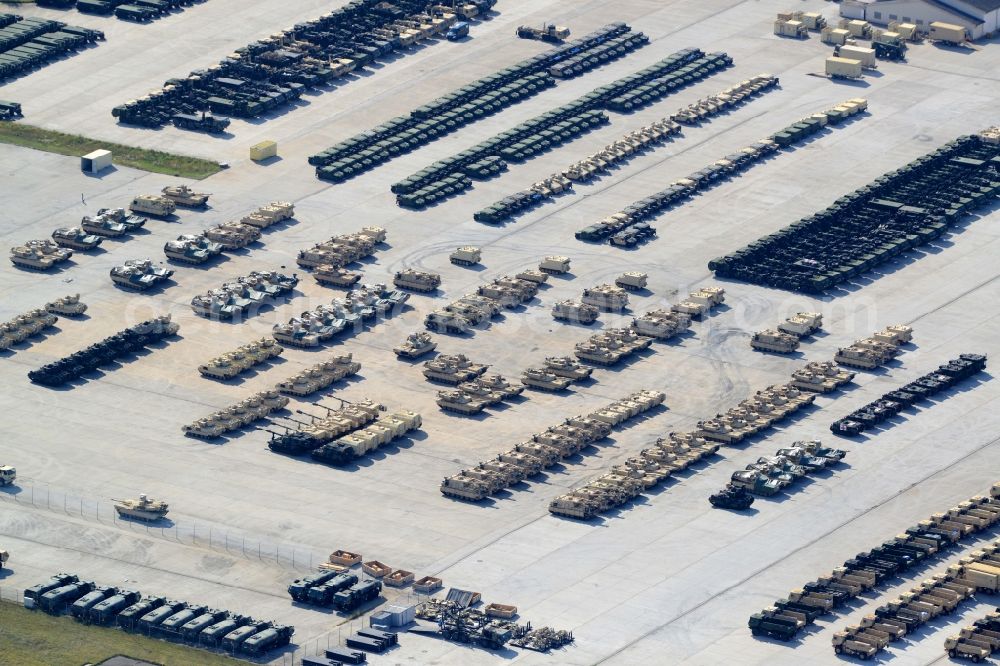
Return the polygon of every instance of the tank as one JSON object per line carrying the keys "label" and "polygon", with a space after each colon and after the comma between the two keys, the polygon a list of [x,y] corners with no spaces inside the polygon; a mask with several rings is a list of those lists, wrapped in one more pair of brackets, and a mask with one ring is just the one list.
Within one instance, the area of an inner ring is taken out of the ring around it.
{"label": "tank", "polygon": [[596,287],[584,290],[581,299],[582,303],[592,306],[604,311],[615,312],[620,312],[628,307],[628,296],[622,288],[606,284],[603,284]]}
{"label": "tank", "polygon": [[754,470],[744,470],[734,472],[731,477],[730,486],[735,489],[741,488],[754,495],[771,496],[777,493],[781,488],[780,484],[774,480],[768,478],[758,471]]}
{"label": "tank", "polygon": [[445,496],[468,501],[478,501],[484,499],[490,494],[488,486],[480,480],[469,477],[463,473],[458,475],[444,479],[439,489]]}
{"label": "tank", "polygon": [[538,285],[545,284],[548,279],[548,275],[540,270],[528,269],[515,274],[515,279],[524,280]]}
{"label": "tank", "polygon": [[361,273],[344,269],[328,264],[324,264],[314,268],[313,275],[316,281],[321,284],[339,287],[349,287],[359,282],[362,277]]}
{"label": "tank", "polygon": [[260,239],[261,233],[258,228],[236,222],[228,222],[211,228],[202,233],[207,239],[220,245],[225,250],[229,251],[243,248]]}
{"label": "tank", "polygon": [[221,244],[212,242],[203,235],[182,235],[175,240],[167,242],[164,246],[164,252],[167,258],[178,262],[196,265],[202,264],[221,253],[223,249]]}
{"label": "tank", "polygon": [[96,217],[85,216],[82,220],[81,226],[84,226],[88,220],[101,219],[107,220],[116,224],[120,224],[124,226],[126,232],[132,232],[144,227],[149,218],[128,213],[124,208],[102,208],[98,210]]}
{"label": "tank", "polygon": [[796,351],[800,344],[797,336],[772,329],[767,329],[756,333],[751,337],[750,344],[753,349],[764,351],[780,353],[790,353]]}
{"label": "tank", "polygon": [[566,390],[573,381],[565,377],[561,377],[544,370],[532,368],[528,368],[523,373],[521,379],[522,383],[529,387],[547,391],[557,391]]}
{"label": "tank", "polygon": [[78,316],[83,314],[87,309],[87,305],[81,302],[79,293],[59,298],[45,305],[45,310],[50,313],[62,316]]}
{"label": "tank", "polygon": [[470,329],[470,322],[464,315],[444,310],[437,310],[425,316],[424,321],[424,326],[431,331],[458,334],[462,334],[467,333]]}
{"label": "tank", "polygon": [[639,291],[643,289],[647,286],[648,277],[647,273],[630,271],[622,274],[615,281],[615,286],[632,291]]}
{"label": "tank", "polygon": [[185,184],[180,185],[166,186],[161,191],[164,198],[168,199],[178,206],[197,208],[206,206],[210,195],[209,193],[201,193],[193,191],[189,186]]}
{"label": "tank", "polygon": [[60,248],[53,241],[46,240],[42,241],[30,241],[22,246],[16,246],[11,249],[10,256],[12,263],[17,266],[34,270],[48,270],[60,263],[69,259],[73,255],[71,250]]}
{"label": "tank", "polygon": [[554,256],[547,256],[540,262],[538,270],[545,274],[556,275],[568,273],[570,269],[570,258],[563,256]]}
{"label": "tank", "polygon": [[153,195],[141,195],[134,198],[128,208],[134,213],[139,213],[159,217],[170,217],[176,210],[176,204],[170,199],[163,196]]}
{"label": "tank", "polygon": [[599,315],[599,309],[592,305],[581,303],[571,300],[556,302],[552,309],[552,315],[554,319],[561,321],[569,321],[588,325],[596,321]]}
{"label": "tank", "polygon": [[472,246],[464,246],[456,249],[449,257],[450,262],[455,265],[470,266],[478,264],[481,259],[481,252],[480,248]]}
{"label": "tank", "polygon": [[475,378],[484,373],[487,366],[482,366],[482,371],[468,367],[463,367],[450,358],[442,356],[423,364],[423,374],[429,380],[441,383],[455,385]]}
{"label": "tank", "polygon": [[444,410],[464,414],[475,414],[481,412],[488,405],[487,401],[474,397],[463,391],[439,391],[436,403]]}
{"label": "tank", "polygon": [[429,272],[418,271],[414,269],[406,269],[395,273],[393,280],[393,284],[397,287],[404,289],[420,292],[433,292],[440,286],[441,282],[440,275]]}
{"label": "tank", "polygon": [[563,356],[561,357],[546,357],[544,363],[544,369],[548,372],[557,376],[567,378],[574,381],[578,381],[589,378],[593,371],[593,369],[582,365],[570,356]]}
{"label": "tank", "polygon": [[89,233],[80,227],[64,227],[53,230],[52,238],[56,244],[61,247],[84,251],[95,249],[101,244],[102,238],[95,234]]}
{"label": "tank", "polygon": [[120,517],[149,521],[154,521],[162,518],[166,516],[169,510],[168,504],[162,501],[150,499],[144,494],[140,494],[139,498],[127,499],[113,499],[115,510]]}
{"label": "tank", "polygon": [[305,348],[319,346],[320,342],[320,338],[318,334],[311,331],[306,327],[302,325],[300,321],[296,321],[288,324],[278,324],[273,327],[272,332],[273,338],[277,341],[291,346]]}
{"label": "tank", "polygon": [[497,392],[502,395],[502,399],[506,400],[521,395],[524,390],[524,386],[515,386],[502,376],[498,374],[483,375],[476,381],[482,386],[492,391]]}
{"label": "tank", "polygon": [[811,335],[821,329],[822,325],[822,314],[813,312],[799,312],[778,325],[778,330],[784,333],[794,335],[800,338]]}
{"label": "tank", "polygon": [[403,343],[393,349],[397,356],[405,358],[417,358],[436,349],[436,344],[428,333],[420,332],[414,332],[407,336]]}
{"label": "tank", "polygon": [[110,276],[114,283],[126,288],[143,291],[170,279],[174,272],[174,270],[158,268],[153,265],[151,259],[143,260],[128,260],[125,264],[117,266],[111,269]]}
{"label": "tank", "polygon": [[827,393],[836,390],[839,386],[838,382],[834,379],[830,379],[805,369],[801,369],[793,372],[790,384],[795,388],[818,393]]}

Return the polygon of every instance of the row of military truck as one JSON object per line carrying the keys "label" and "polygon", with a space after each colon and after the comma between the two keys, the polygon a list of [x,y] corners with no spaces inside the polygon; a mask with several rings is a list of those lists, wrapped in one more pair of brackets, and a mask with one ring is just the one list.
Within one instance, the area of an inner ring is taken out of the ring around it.
{"label": "row of military truck", "polygon": [[90,581],[81,581],[77,575],[61,573],[24,591],[24,607],[56,615],[67,613],[83,623],[101,626],[116,626],[126,631],[179,641],[202,647],[220,649],[230,653],[258,656],[288,644],[295,628],[201,605],[150,596],[143,597],[140,592],[123,588],[99,586]]}

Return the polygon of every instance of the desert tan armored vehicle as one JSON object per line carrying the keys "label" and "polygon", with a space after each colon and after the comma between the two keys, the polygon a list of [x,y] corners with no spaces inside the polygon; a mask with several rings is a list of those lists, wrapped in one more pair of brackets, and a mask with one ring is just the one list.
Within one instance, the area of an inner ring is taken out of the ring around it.
{"label": "desert tan armored vehicle", "polygon": [[201,193],[193,191],[189,186],[182,184],[181,185],[167,186],[161,190],[163,197],[168,199],[178,206],[196,208],[206,206],[210,195],[209,193]]}
{"label": "desert tan armored vehicle", "polygon": [[504,308],[511,309],[517,308],[523,301],[521,293],[513,288],[508,286],[492,283],[494,284],[483,285],[477,288],[477,295],[487,298],[494,301],[500,306]]}
{"label": "desert tan armored vehicle", "polygon": [[87,309],[87,305],[81,302],[79,293],[59,298],[52,302],[45,304],[45,310],[53,314],[64,316],[77,316],[83,314]]}
{"label": "desert tan armored vehicle", "polygon": [[412,269],[406,269],[395,273],[393,280],[393,284],[399,288],[420,292],[433,292],[441,285],[441,276],[435,273],[419,271]]}
{"label": "desert tan armored vehicle", "polygon": [[450,263],[463,266],[470,266],[478,264],[481,259],[481,252],[480,248],[472,246],[464,246],[456,249],[449,257]]}
{"label": "desert tan armored vehicle", "polygon": [[133,518],[148,521],[154,521],[166,516],[169,510],[168,504],[162,501],[150,499],[144,494],[140,494],[139,498],[119,500],[113,500],[115,509],[119,516],[129,518]]}
{"label": "desert tan armored vehicle", "polygon": [[133,213],[142,214],[158,217],[170,217],[176,210],[176,203],[170,199],[163,196],[151,195],[141,195],[134,198],[128,207]]}
{"label": "desert tan armored vehicle", "polygon": [[441,492],[446,496],[458,499],[473,501],[481,500],[487,497],[490,493],[486,484],[479,480],[468,476],[463,473],[458,475],[444,479],[440,487]]}
{"label": "desert tan armored vehicle", "polygon": [[203,235],[188,234],[179,236],[176,240],[168,241],[164,246],[164,252],[167,258],[179,262],[195,265],[203,264],[223,251],[223,245],[211,241]]}
{"label": "desert tan armored vehicle", "polygon": [[198,367],[199,372],[204,376],[220,379],[229,379],[236,376],[245,370],[249,368],[252,364],[248,358],[243,355],[236,352],[231,352],[217,357]]}
{"label": "desert tan armored vehicle", "polygon": [[159,268],[153,265],[151,259],[143,260],[127,260],[125,264],[113,267],[110,272],[111,279],[114,283],[126,288],[142,291],[148,289],[169,279],[173,274],[174,270]]}
{"label": "desert tan armored vehicle", "polygon": [[568,273],[570,269],[570,258],[563,256],[554,256],[547,256],[540,262],[538,270],[545,274],[556,275]]}
{"label": "desert tan armored vehicle", "polygon": [[581,303],[571,300],[565,300],[555,304],[552,309],[552,315],[554,319],[561,321],[566,321],[575,322],[583,324],[590,324],[597,320],[599,313],[598,308],[592,305]]}
{"label": "desert tan armored vehicle", "polygon": [[779,353],[790,353],[798,349],[800,343],[797,336],[772,329],[768,329],[756,333],[751,337],[750,344],[753,349]]}
{"label": "desert tan armored vehicle", "polygon": [[11,345],[22,341],[54,325],[58,320],[57,316],[43,309],[35,309],[18,316],[0,325],[0,349],[7,349]]}
{"label": "desert tan armored vehicle", "polygon": [[571,357],[567,356],[561,357],[546,357],[544,361],[545,370],[557,376],[567,378],[573,381],[578,381],[589,378],[594,369],[583,366]]}
{"label": "desert tan armored vehicle", "polygon": [[632,321],[630,328],[637,334],[658,339],[667,339],[685,331],[690,327],[691,317],[682,313],[676,313],[661,309],[648,312]]}
{"label": "desert tan armored vehicle", "polygon": [[228,222],[210,228],[204,232],[205,237],[211,241],[219,244],[227,251],[243,248],[260,239],[261,235],[260,229],[236,222]]}
{"label": "desert tan armored vehicle", "polygon": [[822,376],[827,379],[835,381],[839,387],[851,382],[855,378],[855,373],[849,371],[843,370],[831,361],[824,361],[822,362],[811,362],[806,364],[805,369],[809,371]]}
{"label": "desert tan armored vehicle", "polygon": [[863,349],[852,346],[853,347],[839,348],[833,359],[841,365],[863,369],[873,369],[879,367],[884,362],[884,358],[880,355],[868,349]]}
{"label": "desert tan armored vehicle", "polygon": [[599,504],[588,498],[569,493],[557,497],[549,503],[549,512],[555,515],[585,520],[591,519],[598,514],[600,508]]}
{"label": "desert tan armored vehicle", "polygon": [[392,349],[397,356],[407,358],[417,358],[436,349],[436,344],[428,333],[421,332],[410,333],[401,345]]}
{"label": "desert tan armored vehicle", "polygon": [[628,353],[617,349],[611,349],[586,341],[578,344],[574,346],[574,353],[578,359],[590,362],[599,365],[610,366],[615,364],[622,360]]}
{"label": "desert tan armored vehicle", "polygon": [[475,381],[480,385],[492,391],[499,393],[504,400],[510,399],[518,396],[522,394],[524,390],[524,386],[516,386],[512,384],[500,374],[487,374],[481,376]]}
{"label": "desert tan armored vehicle", "polygon": [[189,436],[204,439],[213,439],[221,435],[226,432],[227,428],[224,422],[214,416],[199,419],[192,423],[182,427],[182,431]]}
{"label": "desert tan armored vehicle", "polygon": [[593,306],[603,311],[620,312],[628,307],[628,296],[624,289],[611,285],[603,284],[593,288],[584,289],[581,300],[584,304]]}
{"label": "desert tan armored vehicle", "polygon": [[801,369],[794,372],[792,375],[790,384],[796,388],[817,393],[827,393],[836,390],[839,386],[836,381],[810,371],[805,369]]}
{"label": "desert tan armored vehicle", "polygon": [[315,280],[321,284],[339,287],[349,287],[359,282],[362,277],[361,273],[353,271],[327,264],[316,267],[313,273]]}
{"label": "desert tan armored vehicle", "polygon": [[486,407],[490,406],[503,402],[504,396],[501,392],[491,390],[483,384],[477,380],[460,383],[457,387],[460,391],[474,400],[482,401]]}
{"label": "desert tan armored vehicle", "polygon": [[633,291],[638,291],[643,289],[647,286],[648,278],[647,273],[631,271],[623,274],[616,278],[615,285],[621,288]]}
{"label": "desert tan armored vehicle", "polygon": [[442,309],[433,311],[425,316],[424,325],[429,331],[439,331],[447,333],[460,334],[467,333],[470,329],[471,321],[461,314]]}
{"label": "desert tan armored vehicle", "polygon": [[528,269],[515,274],[516,279],[528,281],[539,285],[547,282],[548,278],[547,274],[539,270]]}
{"label": "desert tan armored vehicle", "polygon": [[293,204],[286,202],[275,201],[260,208],[241,219],[241,223],[263,229],[279,222],[287,220],[292,218],[294,214],[294,208]]}
{"label": "desert tan armored vehicle", "polygon": [[[34,270],[48,270],[60,263],[69,259],[73,255],[71,250],[59,248],[56,244],[50,241],[30,241],[24,245],[13,247],[10,252],[10,257],[13,264],[17,266]],[[51,248],[43,244],[44,243],[51,243]]]}
{"label": "desert tan armored vehicle", "polygon": [[476,378],[484,373],[487,367],[473,364],[464,365],[460,362],[456,361],[454,356],[447,356],[443,355],[435,359],[424,363],[423,374],[427,379],[441,383],[456,385]]}
{"label": "desert tan armored vehicle", "polygon": [[303,348],[314,347],[320,345],[320,338],[318,334],[310,330],[299,321],[286,324],[276,324],[272,330],[272,335],[275,340],[281,343]]}
{"label": "desert tan armored vehicle", "polygon": [[103,239],[98,235],[89,233],[81,227],[65,227],[54,230],[52,234],[52,238],[55,243],[61,247],[85,251],[97,248],[101,243]]}
{"label": "desert tan armored vehicle", "polygon": [[822,314],[813,312],[799,312],[778,325],[777,327],[779,331],[799,337],[803,337],[811,335],[822,328]]}
{"label": "desert tan armored vehicle", "polygon": [[689,293],[688,297],[682,302],[671,307],[671,311],[690,315],[692,318],[699,319],[709,312],[712,308],[724,302],[724,289],[717,287],[707,287],[694,292]]}
{"label": "desert tan armored vehicle", "polygon": [[523,471],[526,478],[533,476],[541,471],[544,465],[542,459],[530,454],[525,453],[515,450],[500,453],[496,460],[519,466]]}
{"label": "desert tan armored vehicle", "polygon": [[897,325],[891,325],[871,336],[876,340],[889,343],[897,346],[911,341],[912,337],[913,329],[908,326],[899,324]]}
{"label": "desert tan armored vehicle", "polygon": [[550,372],[544,370],[532,368],[528,368],[523,373],[521,379],[522,383],[526,386],[546,391],[557,391],[566,390],[572,382],[572,380],[564,377],[560,377]]}

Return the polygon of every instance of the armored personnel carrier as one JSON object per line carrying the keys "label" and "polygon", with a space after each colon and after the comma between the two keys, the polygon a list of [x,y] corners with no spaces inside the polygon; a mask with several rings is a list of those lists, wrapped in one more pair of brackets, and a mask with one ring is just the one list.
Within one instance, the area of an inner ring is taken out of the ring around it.
{"label": "armored personnel carrier", "polygon": [[449,259],[452,264],[464,266],[472,266],[478,264],[481,259],[481,252],[480,248],[472,246],[464,246],[458,248],[450,254]]}
{"label": "armored personnel carrier", "polygon": [[643,336],[659,339],[668,339],[689,329],[692,318],[686,314],[668,311],[660,309],[648,312],[632,321],[630,328],[636,333]]}
{"label": "armored personnel carrier", "polygon": [[45,305],[45,310],[50,313],[62,316],[77,316],[83,314],[87,309],[87,305],[81,302],[79,293],[59,298]]}
{"label": "armored personnel carrier", "polygon": [[119,500],[113,500],[115,509],[117,513],[120,517],[131,518],[148,521],[154,521],[166,516],[169,510],[168,504],[162,501],[150,499],[145,494],[141,494],[138,498]]}
{"label": "armored personnel carrier", "polygon": [[126,288],[143,291],[170,279],[173,274],[174,270],[158,268],[153,265],[150,259],[144,260],[128,260],[125,264],[112,268],[110,272],[111,279],[114,283]]}
{"label": "armored personnel carrier", "polygon": [[102,238],[98,235],[89,233],[80,227],[64,227],[53,230],[52,237],[55,243],[61,247],[84,251],[95,249],[101,244]]}
{"label": "armored personnel carrier", "polygon": [[467,333],[470,329],[470,321],[463,315],[443,310],[437,310],[425,316],[424,325],[428,330],[437,332],[438,331],[455,334],[462,334]]}
{"label": "armored personnel carrier", "polygon": [[523,373],[521,379],[522,383],[526,386],[546,391],[558,391],[565,390],[569,387],[573,380],[564,377],[560,377],[550,372],[544,370],[532,368],[528,368]]}
{"label": "armored personnel carrier", "polygon": [[69,259],[73,255],[71,250],[61,248],[48,239],[39,241],[28,241],[25,245],[13,247],[10,252],[10,259],[14,265],[33,270],[48,270],[60,263]]}
{"label": "armored personnel carrier", "polygon": [[439,391],[436,402],[443,410],[450,411],[462,414],[475,414],[481,412],[487,405],[487,401],[474,397],[463,391]]}
{"label": "armored personnel carrier", "polygon": [[339,287],[349,287],[359,282],[362,277],[361,273],[334,266],[329,264],[323,264],[315,268],[313,275],[316,281],[321,284]]}
{"label": "armored personnel carrier", "polygon": [[288,202],[272,201],[267,205],[260,208],[241,219],[241,223],[263,229],[275,224],[292,218],[294,214],[294,205]]}
{"label": "armored personnel carrier", "polygon": [[751,338],[750,344],[753,349],[779,353],[790,353],[798,349],[799,345],[799,340],[797,336],[771,329],[755,333]]}
{"label": "armored personnel carrier", "polygon": [[418,271],[414,269],[406,269],[395,273],[393,280],[393,284],[397,287],[404,289],[420,292],[433,292],[441,285],[441,278],[439,274],[428,272]]}
{"label": "armored personnel carrier", "polygon": [[778,325],[777,327],[779,331],[799,337],[805,337],[811,335],[822,328],[822,314],[813,312],[799,312]]}
{"label": "armored personnel carrier", "polygon": [[581,303],[571,300],[565,300],[555,304],[552,309],[552,315],[554,319],[561,321],[566,321],[575,322],[588,325],[596,321],[599,315],[599,309],[592,305]]}
{"label": "armored personnel carrier", "polygon": [[630,271],[622,274],[615,281],[615,285],[621,288],[632,291],[639,291],[646,288],[648,280],[648,274],[641,272]]}
{"label": "armored personnel carrier", "polygon": [[622,288],[607,284],[603,284],[596,287],[588,289],[584,289],[581,300],[583,304],[589,305],[597,308],[603,311],[616,312],[620,312],[627,308],[628,304],[628,295]]}
{"label": "armored personnel carrier", "polygon": [[150,195],[141,195],[134,198],[128,207],[133,213],[149,215],[156,217],[170,217],[176,210],[176,205],[174,201],[164,196]]}
{"label": "armored personnel carrier", "polygon": [[237,222],[229,222],[215,226],[203,232],[207,239],[220,245],[227,252],[245,247],[259,240],[261,236],[260,230],[251,226]]}
{"label": "armored personnel carrier", "polygon": [[164,246],[165,255],[169,259],[184,263],[195,265],[203,264],[223,251],[222,244],[211,242],[205,235],[197,235],[190,234],[179,236],[176,240],[168,241]]}
{"label": "armored personnel carrier", "polygon": [[528,269],[515,274],[515,279],[523,280],[534,283],[538,285],[545,284],[548,279],[548,275],[540,270]]}
{"label": "armored personnel carrier", "polygon": [[205,207],[210,196],[210,193],[200,193],[193,190],[185,183],[180,185],[166,186],[161,191],[164,198],[168,199],[178,206],[194,208]]}
{"label": "armored personnel carrier", "polygon": [[570,269],[570,258],[563,256],[547,256],[540,262],[538,270],[543,273],[550,275],[558,275],[568,273]]}
{"label": "armored personnel carrier", "polygon": [[400,346],[394,348],[394,352],[400,357],[407,358],[417,358],[436,349],[436,344],[428,333],[420,332],[414,332],[409,335]]}
{"label": "armored personnel carrier", "polygon": [[439,489],[445,496],[468,501],[478,501],[487,497],[490,493],[487,484],[475,478],[467,476],[463,473],[444,479]]}
{"label": "armored personnel carrier", "polygon": [[567,356],[561,357],[546,357],[544,361],[544,369],[548,372],[557,376],[567,378],[573,381],[578,381],[589,378],[592,375],[593,369],[582,365],[571,357]]}

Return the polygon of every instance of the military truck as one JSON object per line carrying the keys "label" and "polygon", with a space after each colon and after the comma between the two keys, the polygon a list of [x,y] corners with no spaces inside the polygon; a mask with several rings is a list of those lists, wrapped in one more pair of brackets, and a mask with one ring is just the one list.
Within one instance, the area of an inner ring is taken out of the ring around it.
{"label": "military truck", "polygon": [[91,591],[79,598],[69,606],[69,611],[72,616],[78,619],[85,619],[91,609],[100,603],[118,594],[119,590],[113,587],[109,587],[97,586]]}
{"label": "military truck", "polygon": [[139,195],[133,199],[129,206],[129,210],[137,214],[142,214],[164,218],[173,215],[176,210],[176,205],[174,201],[164,196],[152,195]]}
{"label": "military truck", "polygon": [[37,600],[36,607],[50,614],[60,614],[71,604],[95,588],[95,584],[91,582],[83,582],[78,580],[49,590],[41,595]]}
{"label": "military truck", "polygon": [[243,642],[242,651],[251,656],[258,656],[263,654],[269,650],[289,644],[291,637],[294,632],[294,627],[287,625],[277,625],[268,627],[259,632],[252,635]]}
{"label": "military truck", "polygon": [[75,575],[64,573],[59,573],[44,582],[24,590],[23,594],[24,604],[25,608],[35,608],[42,595],[54,589],[77,582],[80,579]]}
{"label": "military truck", "polygon": [[154,610],[167,603],[173,603],[162,597],[147,597],[128,606],[117,615],[116,624],[121,628],[127,631],[137,630],[140,619]]}

